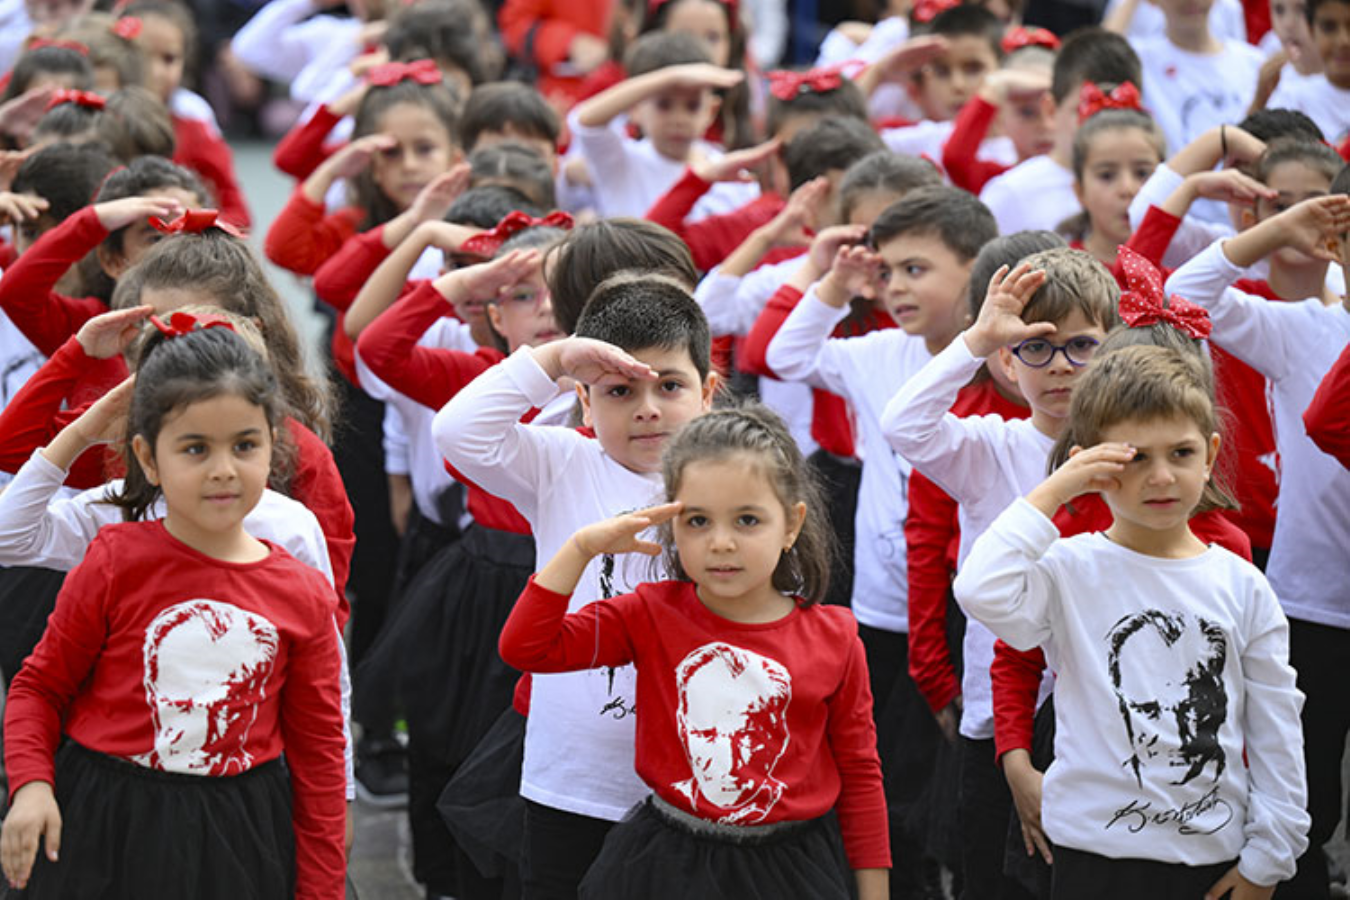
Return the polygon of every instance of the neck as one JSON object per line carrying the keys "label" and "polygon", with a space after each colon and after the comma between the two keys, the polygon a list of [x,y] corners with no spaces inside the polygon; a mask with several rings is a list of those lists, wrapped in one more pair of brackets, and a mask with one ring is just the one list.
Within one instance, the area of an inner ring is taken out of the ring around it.
{"label": "neck", "polygon": [[1072,169],[1074,129],[1070,129],[1068,134],[1064,135],[1064,130],[1060,129],[1056,135],[1054,146],[1049,154],[1050,159],[1065,169]]}
{"label": "neck", "polygon": [[1031,405],[1032,412],[1030,418],[1032,425],[1041,433],[1053,439],[1058,439],[1067,424],[1067,418],[1053,416]]}
{"label": "neck", "polygon": [[696,584],[695,593],[701,604],[714,614],[727,620],[744,624],[759,624],[777,621],[789,615],[795,607],[793,599],[779,593],[770,583],[763,586],[762,590],[729,602],[722,601]]}
{"label": "neck", "polygon": [[1201,555],[1208,547],[1191,532],[1188,522],[1184,522],[1177,527],[1163,530],[1145,528],[1116,518],[1112,525],[1105,533],[1112,542],[1138,553],[1149,556],[1168,559],[1184,559]]}
{"label": "neck", "polygon": [[1115,240],[1104,235],[1099,229],[1090,228],[1083,242],[1085,249],[1100,262],[1109,269],[1115,266],[1119,245]]}
{"label": "neck", "polygon": [[491,347],[498,346],[495,341],[491,328],[485,317],[484,319],[471,325],[470,333],[471,337],[476,344],[481,347]]}
{"label": "neck", "polygon": [[169,511],[163,520],[166,531],[183,544],[204,555],[220,561],[235,563],[246,563],[257,562],[266,558],[269,552],[265,545],[247,533],[241,524],[225,532],[206,532],[183,523]]}
{"label": "neck", "polygon": [[1326,275],[1328,264],[1324,262],[1297,266],[1281,265],[1277,259],[1271,259],[1268,283],[1275,294],[1285,301],[1298,301],[1314,297],[1320,298],[1326,303],[1334,302],[1334,298],[1326,288]]}
{"label": "neck", "polygon": [[1207,23],[1203,21],[1196,25],[1182,25],[1169,22],[1166,27],[1166,34],[1169,41],[1178,48],[1193,53],[1217,53],[1221,48],[1219,42],[1213,38],[1209,31]]}

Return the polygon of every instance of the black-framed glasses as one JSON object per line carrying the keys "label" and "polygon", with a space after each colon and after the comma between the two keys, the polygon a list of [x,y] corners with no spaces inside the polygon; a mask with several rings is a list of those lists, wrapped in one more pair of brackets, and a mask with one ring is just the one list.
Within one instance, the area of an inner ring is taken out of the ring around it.
{"label": "black-framed glasses", "polygon": [[1071,339],[1061,346],[1042,338],[1033,338],[1022,342],[1010,350],[1024,364],[1033,368],[1047,367],[1052,361],[1055,354],[1061,352],[1071,365],[1081,367],[1088,364],[1097,350],[1100,342],[1093,337],[1082,336]]}

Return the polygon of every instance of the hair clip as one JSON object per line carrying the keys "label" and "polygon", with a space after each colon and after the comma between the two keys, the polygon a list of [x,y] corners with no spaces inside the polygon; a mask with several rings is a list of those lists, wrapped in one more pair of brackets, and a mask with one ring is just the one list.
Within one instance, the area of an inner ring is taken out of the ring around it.
{"label": "hair clip", "polygon": [[1094,82],[1087,81],[1082,84],[1079,95],[1078,116],[1080,124],[1097,113],[1110,109],[1141,110],[1141,96],[1135,85],[1128,81],[1121,83],[1107,94]]}
{"label": "hair clip", "polygon": [[495,254],[508,239],[521,231],[535,227],[551,227],[569,230],[573,227],[573,219],[570,214],[560,211],[555,211],[542,218],[536,218],[518,210],[507,214],[492,229],[469,238],[461,245],[460,252],[488,258]]}
{"label": "hair clip", "polygon": [[158,217],[149,217],[149,224],[158,231],[165,234],[200,234],[213,227],[236,238],[245,239],[246,235],[242,230],[232,224],[220,219],[218,211],[214,209],[196,209],[186,211],[176,219],[170,222],[166,222]]}
{"label": "hair clip", "polygon": [[1168,324],[1195,340],[1206,339],[1213,328],[1207,309],[1177,296],[1167,297],[1164,290],[1161,273],[1149,260],[1126,246],[1121,246],[1118,259],[1126,278],[1127,290],[1121,294],[1119,309],[1122,321],[1131,328],[1145,327],[1160,323]]}
{"label": "hair clip", "polygon": [[128,41],[133,41],[142,34],[143,22],[138,16],[126,16],[119,19],[110,27],[113,34]]}
{"label": "hair clip", "polygon": [[182,337],[193,332],[213,328],[225,328],[233,332],[235,328],[232,322],[223,316],[207,313],[196,315],[181,310],[172,313],[166,321],[155,315],[149,316],[149,322],[168,339]]}
{"label": "hair clip", "polygon": [[441,71],[431,59],[421,59],[411,62],[392,62],[373,67],[364,77],[370,86],[391,87],[409,79],[421,85],[433,85],[441,83],[443,79]]}
{"label": "hair clip", "polygon": [[1001,47],[1006,55],[1028,47],[1040,47],[1052,51],[1057,51],[1062,43],[1055,34],[1044,28],[1017,26],[1008,30],[1001,42]]}
{"label": "hair clip", "polygon": [[918,0],[914,4],[911,11],[911,18],[914,22],[924,24],[932,21],[935,17],[943,12],[961,5],[962,0]]}
{"label": "hair clip", "polygon": [[88,58],[89,52],[88,47],[82,43],[76,41],[63,39],[50,39],[37,37],[30,40],[24,50],[33,50],[45,48],[53,48],[70,50]]}
{"label": "hair clip", "polygon": [[846,70],[862,68],[865,64],[855,60],[814,68],[804,72],[777,70],[770,72],[768,76],[770,93],[777,99],[785,102],[790,101],[802,94],[818,94],[836,90],[843,85],[846,75]]}

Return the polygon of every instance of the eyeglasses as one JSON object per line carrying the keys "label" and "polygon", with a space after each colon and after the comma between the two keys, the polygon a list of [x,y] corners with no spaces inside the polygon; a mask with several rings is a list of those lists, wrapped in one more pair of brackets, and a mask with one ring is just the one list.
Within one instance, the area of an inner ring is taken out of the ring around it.
{"label": "eyeglasses", "polygon": [[1066,360],[1073,366],[1080,367],[1088,365],[1099,345],[1099,340],[1089,337],[1076,337],[1061,345],[1056,345],[1045,339],[1035,338],[1024,341],[1012,348],[1011,352],[1024,364],[1033,368],[1043,368],[1051,363],[1056,353],[1062,352]]}

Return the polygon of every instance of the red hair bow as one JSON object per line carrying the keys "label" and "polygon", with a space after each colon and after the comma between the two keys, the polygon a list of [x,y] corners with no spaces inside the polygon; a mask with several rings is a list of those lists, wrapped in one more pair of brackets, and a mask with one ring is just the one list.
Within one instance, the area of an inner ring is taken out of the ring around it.
{"label": "red hair bow", "polygon": [[911,20],[917,23],[928,23],[941,13],[961,5],[962,0],[916,0],[911,10]]}
{"label": "red hair bow", "polygon": [[168,339],[182,337],[193,332],[217,327],[235,331],[234,325],[223,316],[207,313],[196,315],[181,310],[172,313],[166,321],[155,315],[149,317],[150,323]]}
{"label": "red hair bow", "polygon": [[87,46],[77,41],[61,39],[50,39],[37,37],[30,40],[26,47],[27,51],[44,48],[54,48],[71,50],[86,57],[90,54]]}
{"label": "red hair bow", "polygon": [[461,246],[461,252],[484,257],[491,257],[497,252],[505,241],[518,232],[535,227],[552,227],[570,231],[573,225],[573,219],[570,214],[560,211],[555,211],[542,218],[536,218],[518,210],[509,213],[501,219],[495,227],[465,241]]}
{"label": "red hair bow", "polygon": [[1055,34],[1044,28],[1018,26],[1008,30],[1000,43],[1005,55],[1029,47],[1041,47],[1051,51],[1057,51],[1060,46],[1060,40]]}
{"label": "red hair bow", "polygon": [[1118,259],[1126,278],[1128,289],[1121,295],[1119,309],[1122,321],[1130,327],[1145,327],[1160,323],[1168,324],[1195,340],[1205,339],[1211,333],[1212,325],[1206,309],[1177,296],[1165,297],[1161,272],[1143,256],[1127,247],[1121,246]]}
{"label": "red hair bow", "polygon": [[1078,115],[1080,123],[1099,112],[1110,109],[1118,109],[1141,110],[1141,96],[1135,85],[1128,81],[1122,83],[1108,93],[1103,92],[1094,82],[1086,81],[1081,87],[1079,96]]}
{"label": "red hair bow", "polygon": [[366,75],[366,80],[371,86],[390,87],[409,79],[421,85],[434,85],[442,82],[442,72],[431,59],[421,59],[409,63],[397,62],[386,63],[372,68]]}
{"label": "red hair bow", "polygon": [[55,92],[48,101],[46,109],[50,110],[58,106],[70,103],[92,110],[103,110],[107,103],[104,97],[94,92],[68,89],[62,89]]}
{"label": "red hair bow", "polygon": [[133,16],[126,16],[116,21],[111,28],[112,33],[128,41],[133,41],[142,34],[143,24],[140,18]]}
{"label": "red hair bow", "polygon": [[238,227],[219,219],[218,211],[214,209],[186,210],[180,217],[170,222],[166,222],[158,217],[149,217],[149,224],[158,231],[165,234],[201,234],[209,228],[216,228],[236,238],[245,239],[245,235]]}
{"label": "red hair bow", "polygon": [[828,66],[814,68],[804,72],[781,70],[771,71],[768,76],[770,93],[781,101],[789,101],[802,94],[813,93],[817,94],[836,90],[842,86],[848,69],[861,67],[865,65],[858,61],[850,61]]}

